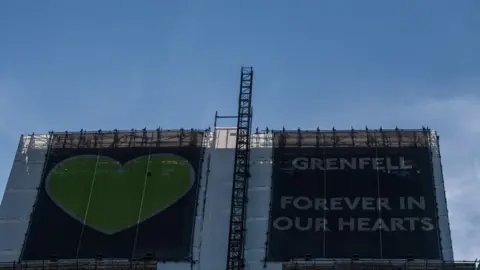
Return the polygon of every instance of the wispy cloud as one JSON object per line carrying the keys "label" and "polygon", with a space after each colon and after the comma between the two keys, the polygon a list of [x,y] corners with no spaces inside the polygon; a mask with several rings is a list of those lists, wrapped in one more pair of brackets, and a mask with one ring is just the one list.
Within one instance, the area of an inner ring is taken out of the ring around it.
{"label": "wispy cloud", "polygon": [[[456,260],[473,260],[480,256],[480,212],[479,208],[480,202],[480,96],[473,94],[465,95],[461,93],[477,93],[480,83],[471,80],[467,82],[456,82],[446,86],[440,87],[422,84],[401,85],[407,89],[418,89],[419,97],[424,89],[437,89],[444,94],[448,89],[454,89],[459,94],[433,98],[428,98],[388,100],[375,98],[355,101],[355,107],[343,108],[338,108],[331,117],[322,117],[323,129],[335,126],[339,128],[348,128],[352,126],[363,129],[366,125],[371,128],[377,128],[381,125],[385,128],[419,128],[423,126],[427,126],[437,131],[440,136],[440,146],[452,234],[455,256]],[[401,93],[401,88],[390,82],[391,85],[381,85],[380,89],[388,89],[393,93]],[[311,115],[321,115],[315,112]]]}
{"label": "wispy cloud", "polygon": [[[480,123],[478,119],[480,115],[480,98],[473,96],[460,96],[454,97],[418,99],[408,104],[399,105],[394,103],[384,103],[384,114],[377,108],[374,112],[367,106],[359,108],[353,122],[359,124],[362,117],[373,128],[382,125],[391,128],[393,123],[401,128],[418,128],[424,125],[436,130],[440,136],[440,146],[446,191],[455,256],[456,260],[473,260],[480,255],[480,236],[478,227],[480,223],[480,169]],[[345,115],[340,117],[345,119],[348,123],[353,121]],[[470,86],[474,90],[476,87]]]}
{"label": "wispy cloud", "polygon": [[440,129],[440,141],[442,156],[446,189],[455,255],[456,259],[470,260],[480,255],[480,236],[478,227],[480,223],[480,212],[478,208],[480,204],[480,154],[480,124],[478,120],[480,113],[480,99],[473,97],[459,97],[455,98],[431,100],[418,103],[411,107],[407,117],[411,119],[420,118],[426,119],[430,123],[432,128]]}

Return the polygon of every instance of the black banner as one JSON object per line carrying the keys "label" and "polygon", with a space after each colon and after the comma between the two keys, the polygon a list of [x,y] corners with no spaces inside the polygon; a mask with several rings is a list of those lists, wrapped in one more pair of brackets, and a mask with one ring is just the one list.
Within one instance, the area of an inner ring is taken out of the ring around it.
{"label": "black banner", "polygon": [[297,147],[274,147],[274,155],[272,197],[268,250],[268,261],[287,261],[293,258],[304,258],[308,256],[315,258],[350,258],[357,254],[360,258],[377,259],[404,259],[410,256],[419,259],[441,259],[434,186],[430,160],[429,149],[425,147],[379,148],[355,147],[305,148]]}
{"label": "black banner", "polygon": [[47,260],[54,256],[60,259],[93,258],[99,254],[107,258],[140,258],[150,252],[157,260],[188,260],[191,254],[192,240],[201,155],[203,151],[201,147],[182,147],[124,148],[90,149],[55,149],[48,158],[47,173],[44,177],[26,241],[26,245],[21,257],[22,260]]}

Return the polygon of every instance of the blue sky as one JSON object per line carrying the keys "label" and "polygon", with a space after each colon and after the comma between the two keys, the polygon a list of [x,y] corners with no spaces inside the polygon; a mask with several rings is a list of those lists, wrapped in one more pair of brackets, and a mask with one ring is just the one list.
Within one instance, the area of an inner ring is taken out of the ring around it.
{"label": "blue sky", "polygon": [[0,169],[0,190],[4,189],[20,133],[87,129],[174,128],[205,128],[212,125],[215,109],[226,115],[235,113],[240,65],[252,65],[255,69],[254,94],[254,126],[276,128],[284,126],[291,128],[345,128],[371,126],[415,128],[425,124],[438,130],[441,136],[442,151],[456,257],[460,259],[472,259],[480,253],[479,213],[480,171],[480,123],[477,118],[480,112],[480,2],[474,0],[436,1],[306,1],[277,0],[273,1],[244,0],[240,1],[126,1],[122,0],[42,1],[0,1]]}

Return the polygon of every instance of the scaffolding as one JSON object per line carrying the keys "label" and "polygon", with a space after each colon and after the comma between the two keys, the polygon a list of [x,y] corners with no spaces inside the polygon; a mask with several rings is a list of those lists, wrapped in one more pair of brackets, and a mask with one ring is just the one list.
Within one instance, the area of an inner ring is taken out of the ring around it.
{"label": "scaffolding", "polygon": [[458,261],[454,262],[442,261],[414,260],[361,260],[357,259],[345,260],[340,259],[336,260],[310,260],[292,260],[289,262],[283,263],[282,270],[479,270],[477,261]]}
{"label": "scaffolding", "polygon": [[[363,129],[337,130],[335,128],[328,130],[323,130],[319,129],[313,130],[287,130],[283,129],[277,130],[273,130],[268,128],[262,129],[257,128],[250,136],[250,148],[269,148],[282,146],[285,147],[317,147],[321,148],[326,147],[410,147],[436,146],[436,131],[427,128],[413,129],[401,129],[397,128],[393,129],[371,129],[367,128]],[[236,132],[236,128],[222,128],[215,128],[215,135],[212,131],[209,138],[209,144],[216,148],[230,148],[231,143],[226,142],[220,137],[226,137]],[[215,146],[213,143],[216,136]]]}
{"label": "scaffolding", "polygon": [[8,263],[0,263],[0,269],[24,270],[46,269],[44,270],[55,269],[70,270],[77,269],[75,270],[106,269],[118,270],[121,269],[139,269],[150,270],[157,269],[157,265],[159,262],[152,260],[137,261],[129,260],[107,259],[94,259],[90,260],[59,260],[37,261],[32,261],[17,263],[18,262]]}
{"label": "scaffolding", "polygon": [[285,147],[289,148],[294,147],[316,147],[320,148],[327,147],[426,147],[433,146],[436,142],[436,132],[424,127],[420,129],[373,129],[366,128],[362,130],[351,129],[349,130],[337,130],[334,128],[330,130],[284,130],[286,129],[270,131],[274,134],[272,143],[274,147]]}
{"label": "scaffolding", "polygon": [[175,147],[198,146],[206,146],[208,139],[205,134],[210,134],[208,130],[183,129],[175,130],[164,130],[159,128],[154,130],[147,130],[146,128],[141,130],[119,130],[105,131],[99,130],[94,132],[81,130],[77,132],[50,132],[52,149],[65,148],[82,148],[86,149],[91,148],[127,148],[150,147]]}
{"label": "scaffolding", "polygon": [[[124,150],[135,149],[140,149],[144,153],[148,153],[142,149],[147,149],[149,154],[158,151],[162,152],[171,147],[176,154],[181,147],[187,151],[191,148],[200,149],[198,168],[198,178],[201,174],[201,170],[205,148],[208,143],[209,130],[182,129],[174,130],[163,130],[159,128],[154,130],[147,130],[146,128],[141,130],[126,130],[122,131],[118,130],[106,131],[99,130],[94,132],[81,130],[76,132],[51,132],[46,135],[42,135],[41,138],[47,141],[42,147],[47,149],[45,159],[44,166],[41,177],[42,181],[41,186],[45,185],[46,176],[51,168],[57,164],[57,158],[53,158],[60,153],[71,152],[72,156],[79,150],[83,150],[78,153],[86,153],[85,150],[90,153],[97,153],[99,156],[102,152],[112,149]],[[25,269],[23,265],[28,265],[28,269],[51,269],[49,268],[41,268],[50,265],[59,265],[57,269],[90,269],[85,265],[95,265],[96,269],[121,269],[151,269],[143,265],[133,268],[124,268],[120,267],[117,260],[111,260],[106,264],[100,261],[89,262],[74,260],[51,261],[33,262],[25,258],[25,251],[28,244],[29,236],[31,232],[32,222],[37,215],[35,213],[37,203],[39,191],[33,205],[28,226],[25,235],[19,262],[5,264],[16,267],[12,269]],[[124,257],[131,260],[145,257],[143,254],[132,254],[132,256]],[[185,261],[194,262],[190,254],[190,258],[184,258]],[[52,259],[56,257],[56,254],[51,254]],[[120,264],[125,262],[120,259]],[[80,261],[82,266],[77,266]],[[130,260],[127,264],[132,265]],[[196,196],[198,199],[198,189]],[[195,211],[197,211],[197,207],[194,207]],[[145,254],[150,254],[147,250]],[[114,264],[114,268],[109,267]],[[30,139],[29,143],[34,142]]]}
{"label": "scaffolding", "polygon": [[[338,130],[334,128],[330,130],[287,130],[283,129],[270,131],[273,135],[272,144],[274,155],[273,164],[280,170],[290,170],[293,159],[302,154],[310,153],[315,156],[325,156],[327,152],[336,157],[341,153],[348,155],[352,153],[373,153],[377,156],[380,150],[384,153],[401,153],[409,151],[405,153],[422,153],[421,161],[422,169],[431,180],[431,188],[435,197],[429,218],[442,217],[441,221],[437,225],[437,255],[425,258],[448,260],[453,260],[453,253],[451,249],[451,239],[449,227],[443,177],[435,172],[441,166],[439,157],[437,132],[425,127],[417,129],[372,129],[366,128],[362,130]],[[395,170],[386,172],[403,177],[411,173],[407,171]],[[383,258],[382,237],[383,232],[379,231],[380,251],[379,258],[391,259],[387,256]],[[272,241],[271,227],[268,233],[268,243],[266,247],[266,255],[272,250],[269,245]],[[328,247],[323,246],[323,253],[311,254],[316,258],[326,258],[325,251]],[[272,259],[268,254],[266,260],[283,261],[289,257]],[[397,254],[406,258],[409,254]],[[371,168],[382,168],[376,165]],[[273,186],[270,192],[274,193]],[[329,258],[336,255],[332,253]],[[318,170],[326,170],[322,167]],[[380,189],[377,194],[380,196]],[[345,254],[349,256],[354,254]]]}
{"label": "scaffolding", "polygon": [[244,243],[246,206],[247,200],[248,180],[250,176],[249,166],[250,160],[250,137],[252,114],[252,108],[251,104],[253,81],[253,69],[250,67],[242,67],[241,73],[240,90],[238,104],[237,131],[235,149],[235,157],[233,181],[229,230],[228,250],[227,257],[227,270],[237,270],[244,269]]}

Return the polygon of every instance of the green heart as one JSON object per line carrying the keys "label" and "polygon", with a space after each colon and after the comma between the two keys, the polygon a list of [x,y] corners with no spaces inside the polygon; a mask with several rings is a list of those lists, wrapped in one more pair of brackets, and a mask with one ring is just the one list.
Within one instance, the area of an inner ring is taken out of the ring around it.
{"label": "green heart", "polygon": [[182,157],[171,154],[157,154],[148,156],[142,156],[128,162],[122,167],[119,162],[108,157],[102,156],[82,155],[73,157],[63,161],[51,170],[46,180],[46,191],[57,205],[74,218],[92,228],[107,234],[112,234],[124,230],[141,222],[164,210],[184,196],[193,185],[195,178],[195,173],[190,163]]}

